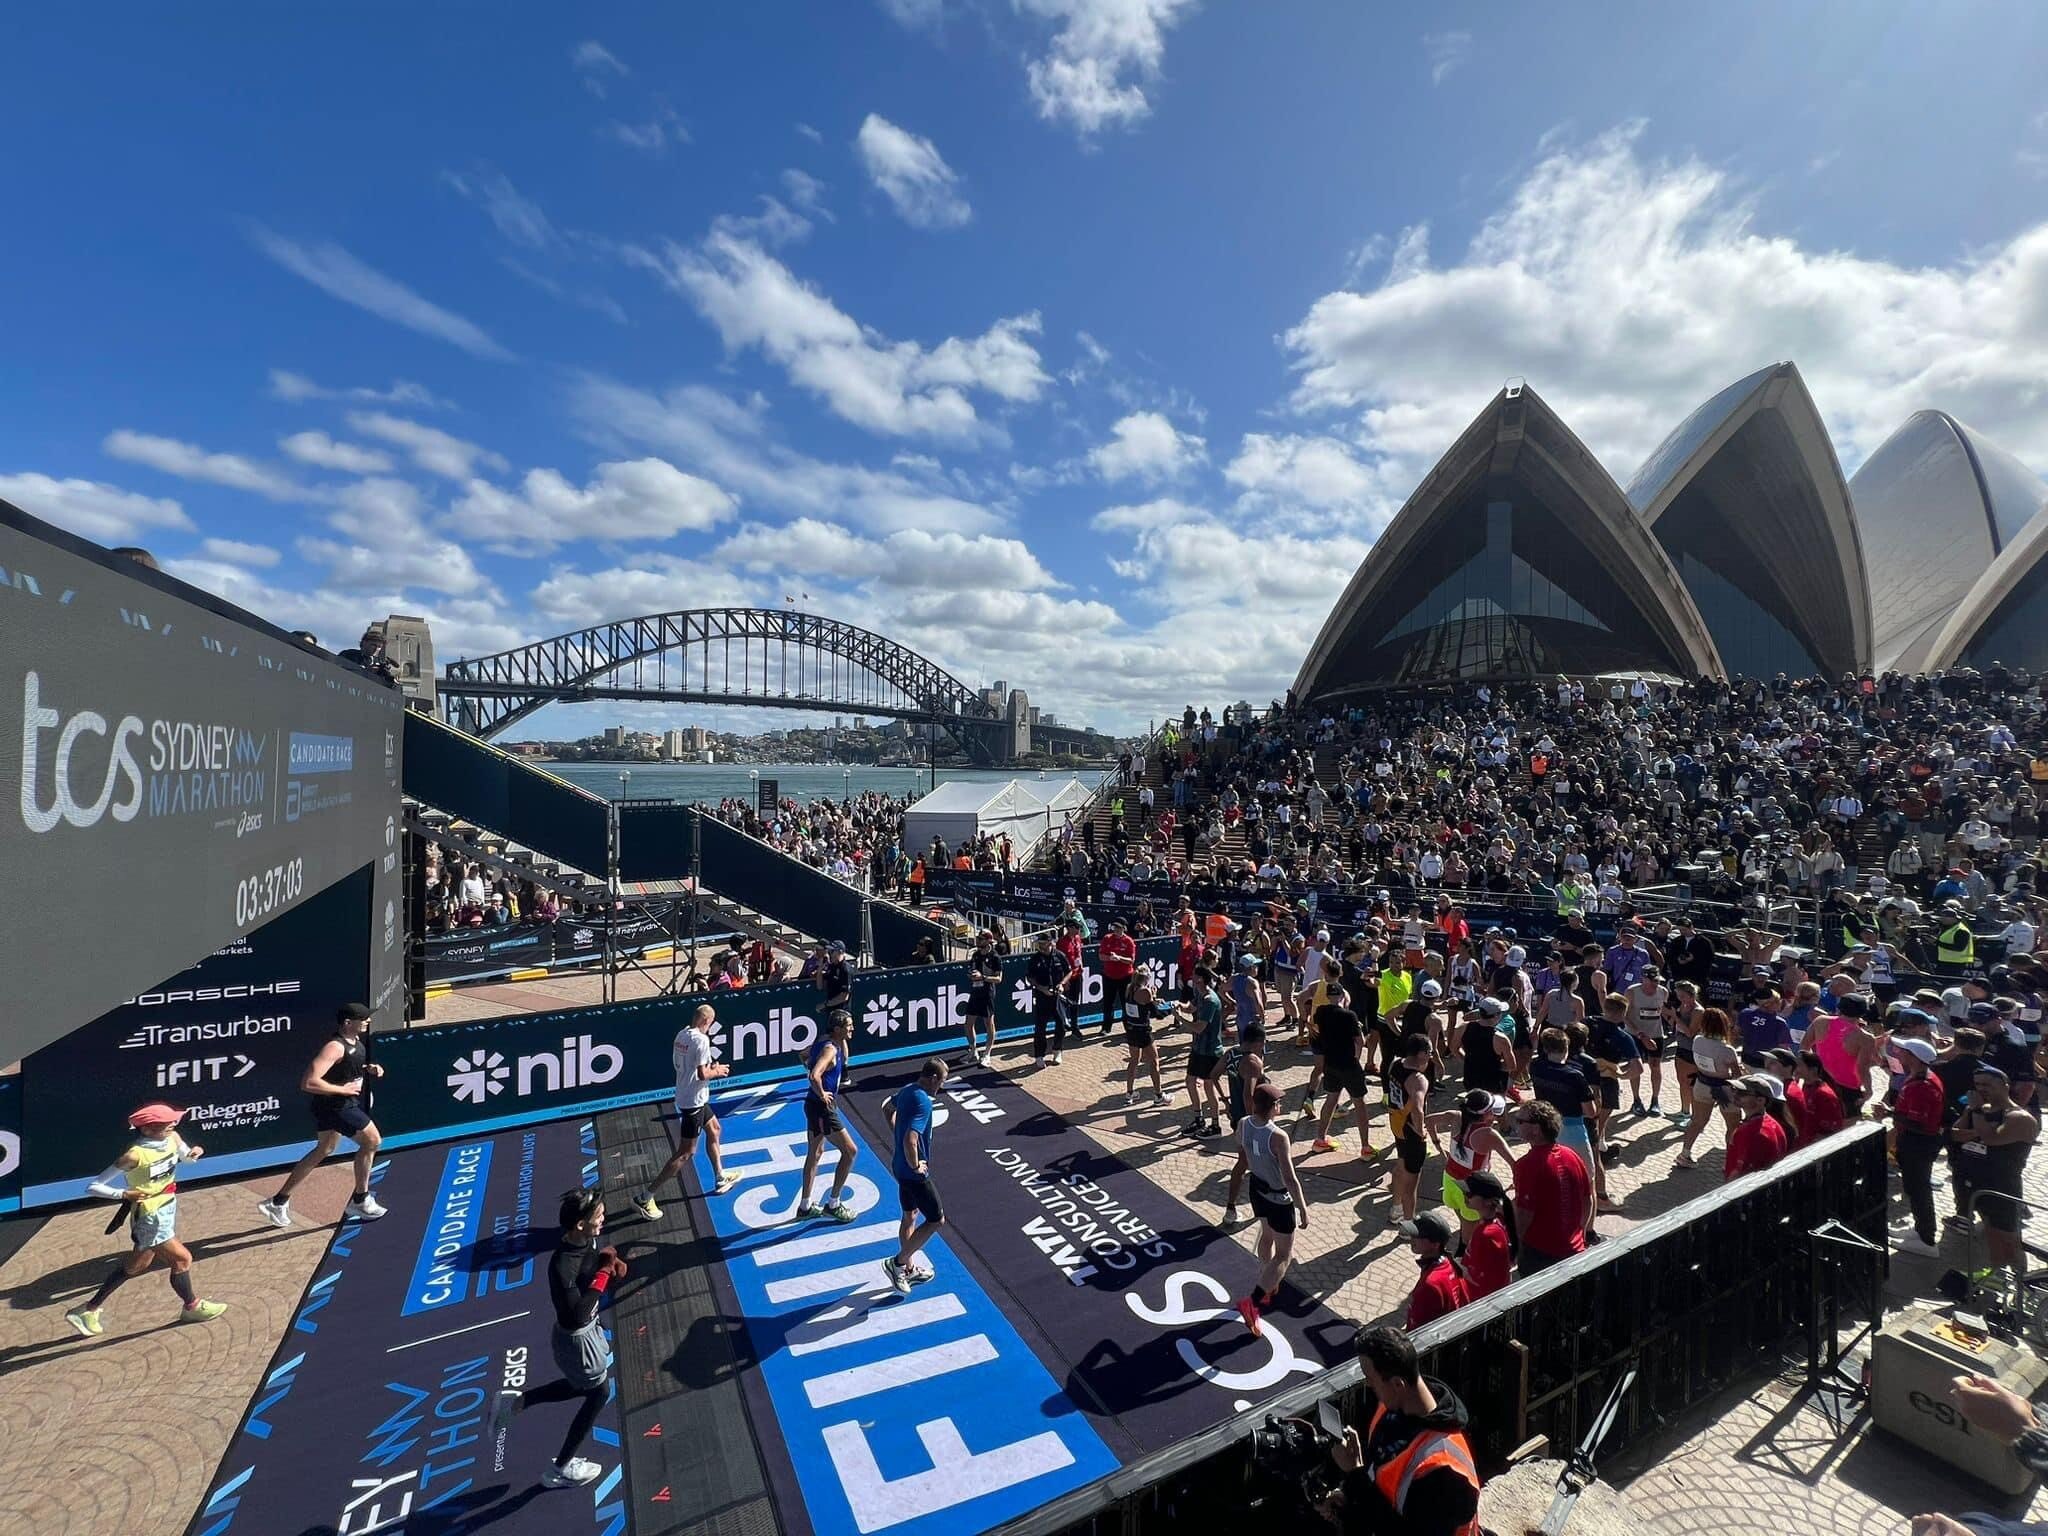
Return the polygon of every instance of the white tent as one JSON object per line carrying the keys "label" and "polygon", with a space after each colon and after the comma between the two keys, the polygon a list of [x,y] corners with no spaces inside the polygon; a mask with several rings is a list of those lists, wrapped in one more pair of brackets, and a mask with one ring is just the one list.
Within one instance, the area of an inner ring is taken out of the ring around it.
{"label": "white tent", "polygon": [[943,784],[908,808],[905,814],[904,846],[914,857],[928,850],[934,835],[943,839],[950,851],[984,832],[995,837],[1007,831],[1020,854],[1059,823],[1044,801],[1030,788],[1018,780],[995,782],[961,780]]}
{"label": "white tent", "polygon": [[1038,798],[1046,803],[1052,813],[1052,826],[1055,831],[1061,826],[1069,812],[1077,813],[1091,793],[1090,786],[1077,778],[1068,777],[1054,780],[1033,781],[1026,786]]}

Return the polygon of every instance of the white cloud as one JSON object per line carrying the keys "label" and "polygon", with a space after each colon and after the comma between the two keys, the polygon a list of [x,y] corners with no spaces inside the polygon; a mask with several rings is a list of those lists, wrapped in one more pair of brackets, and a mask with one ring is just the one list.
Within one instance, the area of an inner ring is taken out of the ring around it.
{"label": "white cloud", "polygon": [[345,593],[418,588],[457,596],[489,594],[491,587],[462,545],[438,536],[430,527],[428,506],[412,486],[389,478],[357,481],[336,492],[336,505],[326,521],[344,540],[309,537],[298,539],[296,548],[303,559],[326,567],[326,584]]}
{"label": "white cloud", "polygon": [[783,368],[794,383],[820,396],[837,415],[874,433],[965,440],[988,435],[968,392],[988,393],[1008,402],[1031,402],[1049,382],[1031,339],[1041,328],[1035,313],[999,320],[978,338],[951,338],[928,350],[914,342],[895,342],[860,324],[755,242],[716,226],[700,245],[686,249],[670,243],[660,257],[643,251],[637,257],[693,302],[718,331],[728,351],[757,348]]}
{"label": "white cloud", "polygon": [[822,133],[812,125],[802,122],[796,122],[794,126],[796,133],[815,144],[821,145],[825,142]]}
{"label": "white cloud", "polygon": [[1200,507],[1169,497],[1162,497],[1145,503],[1116,505],[1097,512],[1090,524],[1098,531],[1125,531],[1143,533],[1208,519],[1210,514]]}
{"label": "white cloud", "polygon": [[899,470],[829,462],[805,455],[771,439],[758,403],[744,405],[697,385],[657,395],[598,378],[584,378],[572,389],[570,405],[589,437],[602,444],[633,444],[656,449],[754,503],[799,515],[827,520],[850,518],[869,530],[886,533],[908,528],[976,533],[994,530],[1002,521],[996,511]]}
{"label": "white cloud", "polygon": [[149,529],[189,531],[193,524],[176,499],[147,497],[103,482],[74,478],[58,479],[36,472],[0,474],[0,498],[31,515],[101,544],[124,544],[145,537]]}
{"label": "white cloud", "polygon": [[316,467],[360,475],[385,474],[392,466],[390,458],[381,452],[331,438],[327,433],[317,430],[305,430],[280,439],[279,445],[287,455],[299,461]]}
{"label": "white cloud", "polygon": [[541,552],[580,539],[622,541],[667,539],[685,531],[706,531],[731,515],[736,505],[732,497],[715,485],[656,458],[600,464],[589,484],[578,488],[553,468],[529,470],[516,493],[473,479],[450,512],[449,526],[494,548],[521,553]]}
{"label": "white cloud", "polygon": [[1471,52],[1473,37],[1469,31],[1453,30],[1427,34],[1421,39],[1433,84],[1438,85],[1467,61]]}
{"label": "white cloud", "polygon": [[835,217],[822,200],[827,188],[824,182],[800,169],[791,167],[783,170],[779,179],[791,204],[805,214],[835,223]]}
{"label": "white cloud", "polygon": [[201,556],[207,560],[253,568],[266,568],[276,566],[282,558],[280,552],[271,546],[213,537],[204,540],[200,546]]}
{"label": "white cloud", "polygon": [[1524,376],[1623,481],[1673,425],[1720,387],[1776,359],[1797,362],[1849,470],[1914,409],[1949,409],[2040,468],[2048,457],[2048,222],[1944,266],[1906,267],[1841,251],[1817,251],[1756,228],[1754,212],[1725,174],[1696,160],[1653,163],[1638,153],[1638,130],[1631,126],[1546,155],[1452,265],[1432,267],[1420,236],[1404,241],[1412,255],[1372,293],[1328,293],[1283,337],[1299,374],[1293,400],[1301,410],[1357,413],[1360,446],[1387,484],[1411,489],[1507,377]]}
{"label": "white cloud", "polygon": [[447,342],[483,359],[508,360],[512,355],[478,325],[427,300],[394,279],[365,264],[335,242],[304,244],[257,225],[250,234],[258,249],[287,270],[339,300],[424,335]]}
{"label": "white cloud", "polygon": [[420,468],[455,481],[469,481],[479,464],[501,470],[509,466],[501,455],[433,427],[380,412],[351,412],[346,419],[353,430],[403,448]]}
{"label": "white cloud", "polygon": [[561,238],[543,209],[516,189],[502,173],[487,165],[469,173],[443,171],[441,181],[484,211],[504,238],[515,245],[528,250],[543,250],[555,246]]}
{"label": "white cloud", "polygon": [[309,631],[331,650],[353,646],[367,621],[396,611],[424,616],[432,626],[438,655],[445,659],[490,652],[520,644],[532,637],[506,617],[503,604],[493,597],[429,597],[393,586],[341,590],[324,586],[310,591],[280,586],[237,562],[205,558],[180,558],[162,562],[171,575],[227,599],[287,629]]}
{"label": "white cloud", "polygon": [[454,403],[434,395],[423,386],[407,380],[395,380],[389,388],[383,390],[362,386],[339,388],[326,387],[301,374],[273,368],[269,373],[270,392],[275,398],[295,403],[310,400],[345,400],[396,405],[424,409],[452,409]]}
{"label": "white cloud", "polygon": [[[1374,467],[1360,461],[1345,442],[1328,436],[1252,434],[1244,435],[1238,454],[1223,471],[1224,479],[1241,490],[1240,509],[1265,512],[1305,509],[1318,524],[1377,536],[1396,511],[1408,487],[1389,487]],[[1357,518],[1328,519],[1331,511],[1355,512]]]}
{"label": "white cloud", "polygon": [[944,14],[945,0],[880,0],[881,8],[900,24],[915,29],[937,26]]}
{"label": "white cloud", "polygon": [[665,154],[671,145],[684,145],[691,142],[691,135],[682,120],[667,103],[658,101],[649,117],[639,123],[613,119],[603,126],[604,135],[625,146],[657,157]]}
{"label": "white cloud", "polygon": [[1144,88],[1159,77],[1164,57],[1166,32],[1192,7],[1193,0],[1013,0],[1019,10],[1059,25],[1046,55],[1027,60],[1027,78],[1040,115],[1049,121],[1069,120],[1085,137],[1111,125],[1129,125],[1147,116],[1152,108]]}
{"label": "white cloud", "polygon": [[218,484],[279,501],[302,499],[306,491],[273,469],[239,455],[211,452],[175,439],[118,429],[105,438],[101,448],[111,457],[144,465],[179,478]]}
{"label": "white cloud", "polygon": [[960,178],[929,139],[902,128],[871,112],[863,121],[856,140],[856,151],[872,183],[885,195],[901,217],[914,227],[929,230],[952,228],[967,224],[973,211],[960,191]]}
{"label": "white cloud", "polygon": [[571,51],[571,66],[590,93],[601,100],[607,95],[609,82],[630,75],[628,67],[606,48],[594,40],[584,40]]}
{"label": "white cloud", "polygon": [[1113,425],[1111,440],[1090,450],[1088,461],[1104,480],[1114,481],[1132,477],[1153,481],[1178,477],[1206,457],[1205,439],[1178,431],[1162,413],[1141,410],[1124,417]]}
{"label": "white cloud", "polygon": [[990,587],[1021,591],[1050,587],[1054,579],[1024,542],[1015,539],[906,528],[879,540],[865,539],[840,525],[802,517],[782,527],[748,523],[713,551],[713,560],[758,572],[832,577],[844,582],[869,582],[884,588],[939,590]]}
{"label": "white cloud", "polygon": [[529,598],[536,615],[566,628],[649,614],[718,606],[762,606],[773,602],[762,586],[748,583],[732,570],[679,556],[656,554],[636,559],[632,566],[590,571],[561,568],[535,586]]}

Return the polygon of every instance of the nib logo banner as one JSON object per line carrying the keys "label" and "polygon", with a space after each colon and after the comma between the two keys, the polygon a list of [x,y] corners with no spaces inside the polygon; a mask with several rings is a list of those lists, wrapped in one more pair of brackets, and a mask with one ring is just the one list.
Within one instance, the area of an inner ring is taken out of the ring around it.
{"label": "nib logo banner", "polygon": [[[663,998],[491,1020],[378,1037],[376,1055],[385,1070],[374,1101],[381,1130],[416,1141],[440,1134],[611,1108],[670,1095],[674,1091],[673,1041],[701,1005],[712,1010],[706,1031],[718,1059],[730,1065],[735,1082],[795,1075],[824,1031],[822,998],[813,985],[801,983]],[[851,998],[854,1060],[950,1053],[964,1045],[969,987],[965,964],[944,964],[858,973]],[[1004,985],[996,991],[998,1032],[1029,1030],[1030,993],[1021,983],[1027,956],[1006,959]],[[1104,987],[1091,950],[1085,950],[1078,1012],[1090,1022],[1099,1017]],[[1140,963],[1172,983],[1175,949],[1171,940],[1148,940],[1140,945]]]}

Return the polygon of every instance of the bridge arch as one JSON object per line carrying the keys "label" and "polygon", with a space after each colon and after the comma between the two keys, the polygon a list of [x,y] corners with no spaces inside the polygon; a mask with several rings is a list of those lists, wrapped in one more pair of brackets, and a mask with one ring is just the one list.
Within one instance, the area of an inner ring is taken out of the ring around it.
{"label": "bridge arch", "polygon": [[970,687],[938,665],[890,638],[839,620],[797,610],[729,607],[668,612],[600,624],[486,656],[447,663],[437,684],[450,720],[482,738],[497,735],[549,703],[611,699],[763,706],[853,713],[933,723],[980,759],[1007,757],[999,743],[1003,719]]}

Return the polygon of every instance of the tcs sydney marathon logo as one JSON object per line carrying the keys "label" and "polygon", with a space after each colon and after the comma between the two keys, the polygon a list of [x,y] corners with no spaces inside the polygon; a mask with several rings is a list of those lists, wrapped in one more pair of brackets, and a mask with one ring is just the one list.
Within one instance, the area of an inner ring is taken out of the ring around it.
{"label": "tcs sydney marathon logo", "polygon": [[84,830],[110,817],[116,823],[202,813],[259,822],[272,790],[268,736],[238,726],[205,721],[151,720],[128,714],[114,721],[89,708],[69,713],[44,697],[39,673],[30,670],[24,678],[20,805],[24,825],[41,835],[65,824]]}

